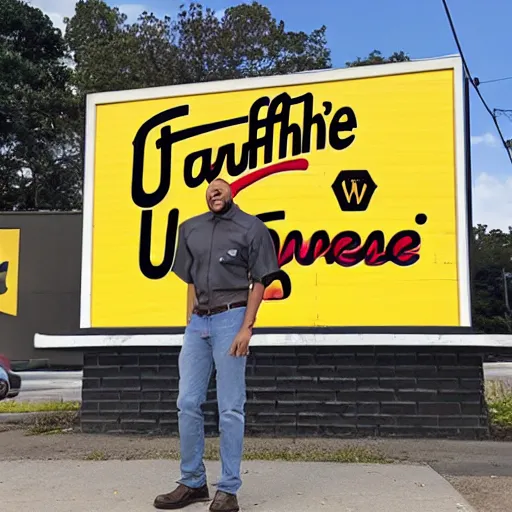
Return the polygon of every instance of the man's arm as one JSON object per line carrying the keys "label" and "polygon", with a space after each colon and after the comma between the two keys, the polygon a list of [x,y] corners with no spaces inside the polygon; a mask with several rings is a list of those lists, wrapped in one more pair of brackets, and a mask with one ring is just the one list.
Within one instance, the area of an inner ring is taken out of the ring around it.
{"label": "man's arm", "polygon": [[186,237],[184,225],[182,224],[179,229],[178,243],[172,270],[177,276],[187,284],[186,322],[187,325],[190,320],[195,303],[195,290],[190,271],[192,263],[192,256],[187,245]]}
{"label": "man's arm", "polygon": [[230,354],[238,357],[247,355],[253,327],[256,321],[258,311],[262,301],[266,285],[270,282],[271,276],[279,271],[277,258],[273,242],[269,232],[265,225],[259,222],[253,239],[249,248],[249,269],[253,282],[252,288],[249,292],[247,305],[243,324],[232,345],[230,350]]}
{"label": "man's arm", "polygon": [[264,295],[265,287],[261,282],[255,282],[252,288],[249,292],[247,305],[243,323],[241,328],[234,340],[229,352],[233,356],[239,357],[248,355],[248,348],[252,334],[253,327],[256,321],[258,311]]}
{"label": "man's arm", "polygon": [[256,321],[258,311],[264,295],[265,287],[261,282],[255,282],[253,285],[252,290],[250,290],[248,298],[248,302],[244,319],[243,328],[252,329]]}
{"label": "man's arm", "polygon": [[195,288],[193,284],[188,284],[187,291],[187,314],[186,323],[188,324],[190,321],[193,311],[193,310],[196,305],[196,295]]}

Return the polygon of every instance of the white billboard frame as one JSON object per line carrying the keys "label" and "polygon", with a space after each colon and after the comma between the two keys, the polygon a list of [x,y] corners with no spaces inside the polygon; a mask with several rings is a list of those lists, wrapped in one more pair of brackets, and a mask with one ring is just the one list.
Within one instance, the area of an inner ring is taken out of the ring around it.
{"label": "white billboard frame", "polygon": [[[352,68],[317,71],[278,76],[242,79],[92,94],[87,96],[85,162],[83,205],[82,260],[81,272],[80,327],[83,331],[79,336],[52,336],[36,335],[35,342],[37,348],[51,347],[108,346],[125,346],[135,341],[140,345],[181,345],[182,334],[121,334],[124,330],[120,327],[117,334],[112,334],[113,329],[103,329],[110,334],[88,334],[87,330],[91,329],[92,274],[92,245],[93,241],[94,179],[96,108],[101,105],[157,99],[274,87],[281,87],[417,73],[433,71],[454,70],[454,102],[456,186],[457,254],[459,306],[459,325],[454,328],[470,330],[471,326],[471,305],[469,256],[470,246],[470,186],[466,148],[467,144],[465,74],[460,56],[454,55],[432,59]],[[275,345],[286,344],[301,345],[358,344],[366,344],[359,335],[338,333],[315,334],[312,327],[312,333],[283,334],[280,329],[274,334],[255,334],[252,345]],[[387,344],[407,344],[406,335],[385,335]],[[438,335],[432,335],[427,344],[433,343],[435,338],[440,340]],[[368,333],[371,338],[371,344],[380,344]],[[447,338],[442,344],[451,344]],[[421,333],[421,327],[416,328]]]}

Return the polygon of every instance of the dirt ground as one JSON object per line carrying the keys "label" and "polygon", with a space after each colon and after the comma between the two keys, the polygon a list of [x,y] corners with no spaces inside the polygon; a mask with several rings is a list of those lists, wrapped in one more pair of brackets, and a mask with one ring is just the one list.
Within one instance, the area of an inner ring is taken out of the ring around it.
{"label": "dirt ground", "polygon": [[[272,453],[281,458],[300,453],[316,458],[326,453],[360,450],[367,450],[369,454],[394,462],[421,464],[428,464],[446,478],[479,512],[510,512],[512,508],[512,443],[487,441],[475,442],[440,440],[370,439],[341,440],[337,439],[275,439],[247,438],[245,444],[246,454],[266,453],[265,458],[272,458]],[[72,432],[52,435],[28,435],[23,429],[0,425],[0,460],[61,460],[65,459],[82,460],[178,458],[179,444],[177,438],[164,438],[137,436],[121,436],[89,435]],[[218,448],[218,439],[207,439],[207,453],[215,454]]]}
{"label": "dirt ground", "polygon": [[468,502],[480,512],[510,512],[512,509],[512,477],[460,477],[444,476],[452,485],[456,489],[468,500]]}

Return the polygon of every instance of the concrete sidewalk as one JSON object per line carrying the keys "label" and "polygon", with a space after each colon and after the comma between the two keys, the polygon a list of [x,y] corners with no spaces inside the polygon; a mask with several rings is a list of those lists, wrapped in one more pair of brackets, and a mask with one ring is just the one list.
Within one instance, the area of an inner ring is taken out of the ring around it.
{"label": "concrete sidewalk", "polygon": [[[464,499],[440,476],[427,466],[400,465],[380,465],[313,463],[295,463],[252,461],[243,463],[244,485],[240,493],[240,503],[242,512],[475,512]],[[20,461],[0,462],[0,507],[2,511],[59,512],[140,512],[153,510],[152,502],[156,494],[170,491],[174,486],[173,480],[178,474],[178,462],[165,460],[147,461]],[[219,463],[207,463],[211,485],[219,472]],[[186,512],[207,512],[209,504],[187,506]]]}

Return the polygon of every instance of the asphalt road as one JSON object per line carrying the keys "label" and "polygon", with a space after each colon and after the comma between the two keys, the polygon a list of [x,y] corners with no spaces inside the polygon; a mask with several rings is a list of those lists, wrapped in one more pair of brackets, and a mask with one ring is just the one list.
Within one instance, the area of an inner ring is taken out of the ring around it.
{"label": "asphalt road", "polygon": [[57,372],[41,371],[34,371],[30,372],[18,372],[22,379],[22,388],[17,400],[24,401],[50,401],[54,400],[59,401],[77,401],[81,400],[82,372],[67,372],[61,371]]}
{"label": "asphalt road", "polygon": [[485,375],[486,380],[512,380],[512,363],[489,363],[484,365],[484,369]]}
{"label": "asphalt road", "polygon": [[[53,400],[76,401],[81,400],[81,382],[82,372],[69,372],[61,371],[57,372],[41,371],[35,371],[31,372],[19,372],[22,378],[22,389],[17,400],[28,401],[42,401]],[[512,382],[512,363],[488,363],[484,367],[485,376],[487,380],[506,380]]]}

